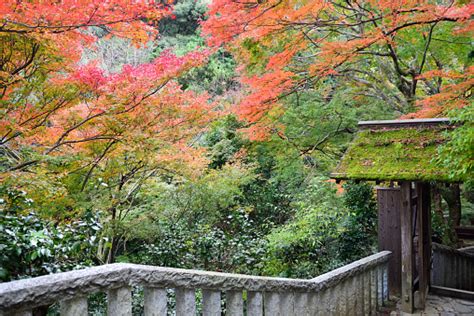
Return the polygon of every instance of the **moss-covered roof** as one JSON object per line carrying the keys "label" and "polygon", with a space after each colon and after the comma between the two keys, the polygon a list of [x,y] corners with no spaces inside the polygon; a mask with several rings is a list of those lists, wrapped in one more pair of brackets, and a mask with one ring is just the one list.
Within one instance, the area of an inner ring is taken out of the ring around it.
{"label": "moss-covered roof", "polygon": [[449,137],[449,132],[455,127],[450,125],[448,120],[414,121],[404,120],[406,121],[394,121],[362,122],[358,124],[361,128],[336,169],[331,176],[336,179],[375,180],[414,181],[430,181],[453,182],[461,181],[461,179],[450,178],[450,172],[435,162],[438,152],[437,147],[446,142]]}

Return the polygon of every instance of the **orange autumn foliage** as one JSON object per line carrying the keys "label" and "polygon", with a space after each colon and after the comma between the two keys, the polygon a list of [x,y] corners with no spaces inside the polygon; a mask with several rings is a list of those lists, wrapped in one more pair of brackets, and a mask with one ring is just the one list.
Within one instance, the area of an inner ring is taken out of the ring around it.
{"label": "orange autumn foliage", "polygon": [[[416,105],[420,109],[414,116],[434,116],[441,115],[454,106],[461,107],[470,103],[464,96],[460,101],[459,96],[468,94],[472,87],[472,67],[457,72],[461,77],[452,78],[454,71],[443,71],[436,73],[441,78],[452,79],[434,95],[426,96],[417,92],[420,83],[429,77],[423,77],[427,67],[427,59],[433,58],[428,52],[432,39],[432,33],[439,25],[452,25],[452,36],[472,36],[474,23],[470,20],[474,12],[474,5],[468,2],[436,3],[432,1],[401,0],[397,1],[377,1],[373,0],[349,2],[318,0],[291,0],[245,1],[215,0],[210,5],[209,18],[203,25],[204,32],[208,37],[208,44],[215,46],[224,45],[232,50],[243,67],[241,67],[248,94],[238,106],[236,112],[251,124],[258,124],[271,109],[281,106],[281,99],[305,87],[310,87],[326,77],[343,77],[356,68],[358,63],[374,64],[377,58],[386,58],[402,83],[399,88],[407,103]],[[427,46],[411,57],[416,65],[406,65],[400,58],[398,38],[414,31],[423,34]],[[249,58],[247,50],[254,53],[254,58]],[[257,58],[263,67],[255,67]],[[363,79],[353,83],[360,86]],[[354,99],[361,99],[356,95]]]}
{"label": "orange autumn foliage", "polygon": [[[0,130],[1,145],[13,152],[25,147],[33,148],[39,155],[53,155],[84,154],[94,161],[102,160],[104,155],[118,155],[135,150],[154,153],[153,162],[176,160],[188,161],[195,165],[203,165],[202,153],[191,146],[192,141],[206,126],[213,117],[213,105],[209,103],[207,95],[182,90],[175,79],[192,68],[203,64],[210,52],[205,50],[196,51],[179,57],[166,50],[150,62],[138,65],[124,65],[119,73],[108,73],[99,67],[99,60],[94,60],[86,64],[80,61],[87,49],[94,49],[97,38],[91,28],[101,29],[107,33],[107,37],[119,37],[130,40],[132,44],[143,45],[157,38],[157,24],[160,19],[171,15],[171,6],[160,1],[139,0],[135,1],[116,0],[104,1],[95,0],[27,1],[7,0],[0,3],[0,40],[2,45],[0,66],[0,95],[1,99]],[[20,170],[32,162],[17,160],[10,170]]]}

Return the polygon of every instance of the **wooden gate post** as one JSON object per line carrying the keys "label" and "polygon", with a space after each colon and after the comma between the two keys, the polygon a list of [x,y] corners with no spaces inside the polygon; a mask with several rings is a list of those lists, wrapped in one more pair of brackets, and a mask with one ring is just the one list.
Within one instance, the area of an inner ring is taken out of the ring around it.
{"label": "wooden gate post", "polygon": [[413,313],[414,307],[414,298],[413,285],[414,267],[413,242],[413,238],[414,234],[413,229],[413,217],[412,192],[411,187],[412,183],[408,181],[405,181],[400,183],[401,189],[401,206],[400,213],[401,235],[401,243],[402,289],[401,302],[402,300],[402,311],[406,313]]}
{"label": "wooden gate post", "polygon": [[428,292],[430,280],[431,243],[431,212],[430,208],[431,204],[430,195],[430,185],[427,183],[416,183],[417,200],[418,240],[418,258],[419,292],[420,302],[418,308],[425,309],[426,297]]}

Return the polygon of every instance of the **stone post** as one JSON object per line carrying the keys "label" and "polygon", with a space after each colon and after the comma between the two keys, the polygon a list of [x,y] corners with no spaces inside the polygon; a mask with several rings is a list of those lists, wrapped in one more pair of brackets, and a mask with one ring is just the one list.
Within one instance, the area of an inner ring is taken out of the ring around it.
{"label": "stone post", "polygon": [[247,300],[248,298],[247,305],[247,312],[248,316],[263,316],[263,296],[261,292],[257,292],[249,291],[247,293]]}
{"label": "stone post", "polygon": [[117,289],[109,290],[107,297],[108,301],[107,316],[128,316],[132,315],[132,302],[131,289],[128,285]]}
{"label": "stone post", "polygon": [[64,300],[60,302],[60,315],[63,316],[78,316],[87,315],[88,313],[88,306],[87,297],[79,296],[68,300]]}
{"label": "stone post", "polygon": [[161,316],[167,314],[167,294],[166,289],[159,288],[145,287],[144,290],[144,316]]}
{"label": "stone post", "polygon": [[226,293],[227,305],[227,315],[234,316],[242,316],[243,314],[243,304],[242,291],[227,291]]}
{"label": "stone post", "polygon": [[220,316],[221,314],[221,293],[220,291],[208,290],[204,290],[202,291],[203,295],[203,315],[206,316]]}

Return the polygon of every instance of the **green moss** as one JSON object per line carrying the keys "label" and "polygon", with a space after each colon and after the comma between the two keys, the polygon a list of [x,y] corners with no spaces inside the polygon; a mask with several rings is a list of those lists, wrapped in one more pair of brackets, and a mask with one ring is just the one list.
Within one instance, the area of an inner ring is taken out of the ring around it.
{"label": "green moss", "polygon": [[447,170],[435,162],[438,152],[438,146],[446,142],[449,137],[449,127],[444,127],[365,130],[360,131],[344,156],[341,162],[333,174],[333,178],[346,179],[375,180],[407,180],[430,181],[443,181],[450,182],[463,180],[450,178]]}

